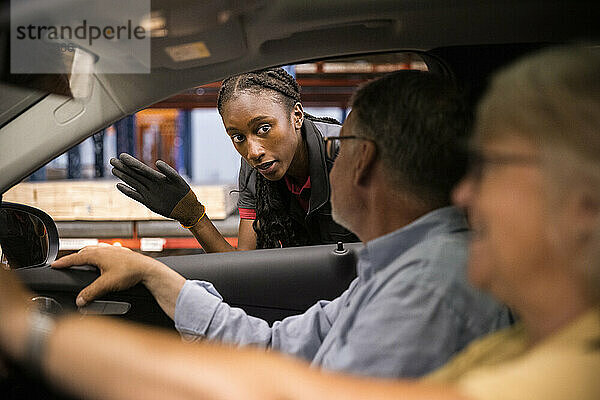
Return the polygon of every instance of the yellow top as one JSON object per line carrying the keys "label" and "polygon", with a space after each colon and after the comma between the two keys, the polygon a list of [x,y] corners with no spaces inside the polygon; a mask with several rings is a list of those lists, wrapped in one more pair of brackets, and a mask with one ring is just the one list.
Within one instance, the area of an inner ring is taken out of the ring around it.
{"label": "yellow top", "polygon": [[455,384],[468,398],[480,400],[496,400],[531,399],[556,400],[561,399],[600,400],[600,311],[590,310],[560,331],[533,347],[528,347],[528,340],[524,327],[519,324],[476,341],[441,368],[424,378],[426,382]]}

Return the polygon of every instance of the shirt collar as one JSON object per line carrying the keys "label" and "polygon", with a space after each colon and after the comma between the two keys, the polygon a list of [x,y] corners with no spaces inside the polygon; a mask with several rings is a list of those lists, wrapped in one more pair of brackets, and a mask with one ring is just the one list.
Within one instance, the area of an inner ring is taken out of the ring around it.
{"label": "shirt collar", "polygon": [[434,210],[422,216],[411,223],[397,230],[372,240],[366,243],[364,248],[359,253],[358,276],[363,275],[367,278],[384,268],[396,258],[418,243],[423,241],[430,237],[436,236],[441,234],[468,230],[468,225],[464,213],[457,208],[452,206],[448,206]]}
{"label": "shirt collar", "polygon": [[287,175],[284,175],[284,179],[287,187],[290,192],[295,195],[300,195],[303,191],[311,188],[310,175],[307,179],[306,182],[302,185],[297,184],[295,183],[290,179],[289,179]]}

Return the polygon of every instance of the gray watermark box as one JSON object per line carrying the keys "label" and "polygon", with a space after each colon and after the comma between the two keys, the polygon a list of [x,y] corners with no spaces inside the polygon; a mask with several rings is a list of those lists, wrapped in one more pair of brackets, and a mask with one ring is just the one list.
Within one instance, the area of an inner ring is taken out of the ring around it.
{"label": "gray watermark box", "polygon": [[93,72],[98,73],[150,73],[151,6],[149,0],[11,0],[11,73],[43,74],[50,73],[80,74]]}

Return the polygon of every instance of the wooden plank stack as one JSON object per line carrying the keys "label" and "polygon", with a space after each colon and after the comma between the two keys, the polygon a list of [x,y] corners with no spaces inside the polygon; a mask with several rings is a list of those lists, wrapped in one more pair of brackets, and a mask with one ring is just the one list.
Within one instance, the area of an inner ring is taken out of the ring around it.
{"label": "wooden plank stack", "polygon": [[[66,180],[53,182],[26,182],[18,184],[4,194],[3,200],[30,205],[42,209],[58,221],[72,221],[79,220],[83,221],[102,220],[108,221],[129,220],[159,220],[165,218],[149,210],[144,206],[121,193],[115,188],[115,181],[70,181]],[[236,187],[228,185],[194,186],[192,188],[201,202],[206,206],[207,214],[211,219],[220,220],[224,219],[235,211],[237,202],[237,193],[229,193]]]}

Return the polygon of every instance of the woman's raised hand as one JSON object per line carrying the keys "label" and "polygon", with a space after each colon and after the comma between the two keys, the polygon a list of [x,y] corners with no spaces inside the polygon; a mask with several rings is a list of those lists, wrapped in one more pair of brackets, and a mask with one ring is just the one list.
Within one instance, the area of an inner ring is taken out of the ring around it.
{"label": "woman's raised hand", "polygon": [[118,159],[113,157],[110,162],[113,167],[112,173],[125,183],[117,183],[117,189],[129,197],[143,204],[151,210],[163,216],[177,220],[184,226],[191,226],[204,214],[204,208],[198,201],[194,193],[182,177],[170,166],[160,159],[156,163],[157,171],[151,168],[127,153],[121,153]]}

